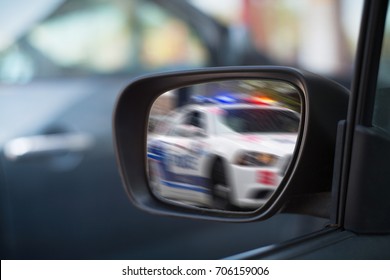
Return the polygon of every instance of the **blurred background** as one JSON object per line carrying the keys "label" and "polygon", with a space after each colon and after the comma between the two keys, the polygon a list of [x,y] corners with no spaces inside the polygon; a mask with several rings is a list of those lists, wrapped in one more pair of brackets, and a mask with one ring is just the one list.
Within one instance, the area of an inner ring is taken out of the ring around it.
{"label": "blurred background", "polygon": [[[113,151],[111,118],[116,98],[121,91],[133,78],[147,73],[181,69],[234,65],[286,65],[308,70],[332,78],[349,88],[353,69],[363,0],[226,0],[222,1],[182,0],[36,0],[32,1],[6,0],[0,2],[0,154],[1,259],[109,259],[113,258],[170,259],[220,258],[258,247],[284,241],[311,232],[324,226],[325,219],[288,214],[280,214],[264,222],[248,224],[226,224],[152,216],[133,207],[126,196],[119,177]],[[178,104],[185,102],[185,94],[178,97]]]}

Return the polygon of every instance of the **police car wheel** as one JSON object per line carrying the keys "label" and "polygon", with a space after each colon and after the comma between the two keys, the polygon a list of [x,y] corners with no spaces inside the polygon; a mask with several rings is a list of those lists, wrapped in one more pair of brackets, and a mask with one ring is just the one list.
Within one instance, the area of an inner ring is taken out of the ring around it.
{"label": "police car wheel", "polygon": [[212,190],[211,188],[212,196],[212,202],[214,208],[228,210],[232,208],[229,197],[230,197],[230,189],[228,185],[225,172],[225,168],[221,160],[217,160],[214,164],[211,177],[212,179]]}

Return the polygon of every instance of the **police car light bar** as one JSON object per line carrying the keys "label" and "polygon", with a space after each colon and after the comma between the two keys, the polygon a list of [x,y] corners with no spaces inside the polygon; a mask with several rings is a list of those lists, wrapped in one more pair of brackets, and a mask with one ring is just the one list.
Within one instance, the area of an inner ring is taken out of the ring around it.
{"label": "police car light bar", "polygon": [[278,103],[274,100],[267,97],[263,97],[253,96],[245,94],[233,94],[231,95],[218,95],[214,97],[198,96],[200,95],[192,96],[192,98],[193,102],[197,104],[228,104],[226,105],[233,104],[245,104],[268,105],[274,105]]}
{"label": "police car light bar", "polygon": [[224,104],[237,104],[239,100],[236,99],[230,96],[223,95],[219,95],[214,98],[217,102]]}
{"label": "police car light bar", "polygon": [[267,97],[262,97],[252,96],[250,102],[254,104],[261,105],[272,105],[276,103],[275,101]]}

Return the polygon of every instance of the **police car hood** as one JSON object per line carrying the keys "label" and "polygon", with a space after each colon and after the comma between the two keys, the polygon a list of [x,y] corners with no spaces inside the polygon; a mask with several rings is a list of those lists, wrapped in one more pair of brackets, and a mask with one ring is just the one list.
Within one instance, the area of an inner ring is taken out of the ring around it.
{"label": "police car hood", "polygon": [[249,151],[264,152],[274,154],[280,156],[288,154],[292,154],[293,150],[294,150],[297,138],[297,134],[286,133],[286,134],[279,133],[277,134],[234,134],[224,135],[225,139],[239,145],[241,149]]}

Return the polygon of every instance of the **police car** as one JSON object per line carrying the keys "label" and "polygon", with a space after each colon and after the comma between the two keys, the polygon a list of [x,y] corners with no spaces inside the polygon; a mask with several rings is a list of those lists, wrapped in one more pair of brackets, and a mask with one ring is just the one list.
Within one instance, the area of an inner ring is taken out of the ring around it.
{"label": "police car", "polygon": [[187,105],[172,112],[157,126],[155,133],[149,134],[148,141],[148,159],[149,181],[154,192],[162,197],[182,203],[199,206],[220,209],[234,209],[238,208],[251,209],[259,207],[266,202],[280,182],[288,165],[296,143],[300,117],[296,112],[280,106],[230,102],[222,98],[224,102],[207,104],[195,104]]}

